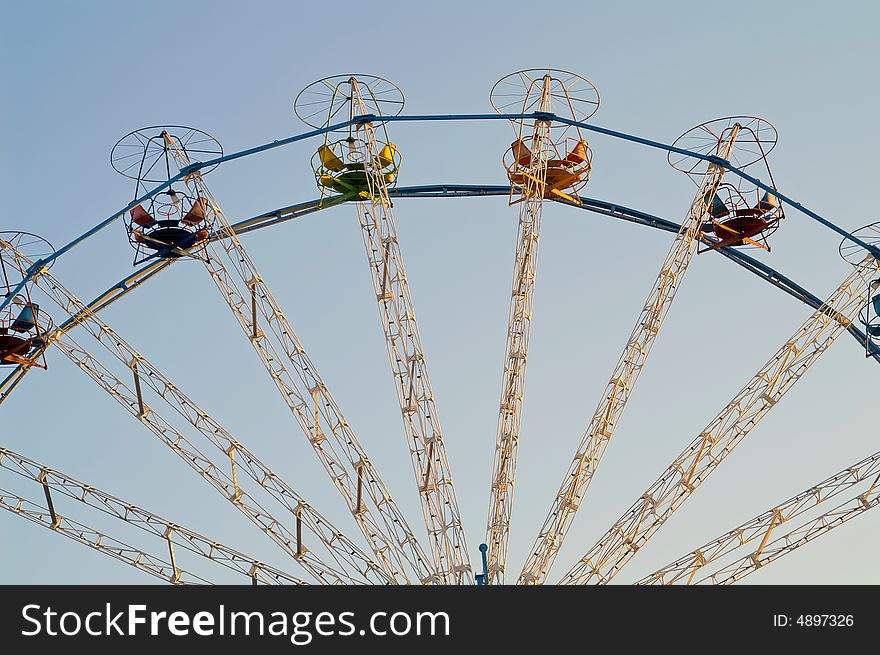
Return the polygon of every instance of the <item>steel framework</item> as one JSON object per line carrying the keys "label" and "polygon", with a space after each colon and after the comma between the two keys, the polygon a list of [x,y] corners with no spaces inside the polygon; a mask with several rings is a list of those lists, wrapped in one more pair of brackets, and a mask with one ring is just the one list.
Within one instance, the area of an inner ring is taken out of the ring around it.
{"label": "steel framework", "polygon": [[[126,368],[133,379],[133,388],[126,384],[111,370],[60,328],[46,338],[48,343],[55,343],[64,355],[149,429],[228,500],[306,568],[318,580],[339,583],[371,580],[385,583],[390,579],[335,527],[230,434],[92,311],[88,310],[76,296],[44,269],[36,279],[37,285],[66,313],[82,326],[119,362]],[[226,460],[219,464],[190,441],[172,424],[147,403],[146,389],[152,389],[156,395],[190,423]],[[278,501],[292,514],[296,529],[292,532],[247,494],[239,483],[237,474],[239,464],[249,477]],[[303,529],[326,548],[335,562],[332,566],[306,546],[303,540]],[[228,465],[230,474],[223,472]]]}
{"label": "steel framework", "polygon": [[[363,185],[354,197],[364,245],[402,419],[438,581],[447,584],[473,584],[471,566],[451,471],[409,283],[406,273],[389,193],[399,169],[396,148],[385,133],[385,142],[379,142],[373,122],[365,121],[350,127],[342,148],[340,160],[364,172]],[[331,121],[333,112],[343,109],[352,119],[369,113],[368,106],[380,112],[381,93],[377,79],[370,76],[342,76],[316,82],[314,86],[329,86],[334,90],[329,100],[327,124]]]}
{"label": "steel framework", "polygon": [[[579,132],[572,152],[565,150],[565,130],[560,134],[552,134],[552,121],[536,119],[530,124],[521,120],[512,120],[516,138],[509,153],[511,161],[505,163],[511,183],[511,204],[520,204],[503,366],[501,399],[497,426],[486,534],[488,583],[504,583],[522,417],[544,197],[559,198],[577,202],[573,193],[587,181],[591,165],[590,148]],[[574,119],[587,119],[598,109],[599,98],[594,86],[579,76],[554,70],[515,72],[496,83],[490,96],[495,107],[501,114],[511,104],[524,113],[531,107],[542,113],[550,113],[555,101],[569,111]],[[573,155],[579,147],[581,154],[574,160]],[[583,103],[589,108],[577,111]]]}
{"label": "steel framework", "polygon": [[[702,583],[723,584],[735,582],[766,564],[794,550],[802,545],[880,503],[880,451],[849,467],[777,505],[640,580],[637,584],[698,584]],[[866,482],[871,481],[867,489],[810,521],[797,525],[791,525],[794,521],[818,507],[825,507],[831,499]],[[712,572],[710,565],[740,555],[748,550],[748,545],[760,539],[757,548]],[[704,576],[695,580],[698,573]]]}
{"label": "steel framework", "polygon": [[850,274],[826,301],[828,311],[816,310],[755,375],[749,382],[674,461],[661,476],[562,579],[561,584],[607,583],[690,496],[793,386],[854,319],[860,309],[867,280],[880,270],[880,262],[869,254]]}
{"label": "steel framework", "polygon": [[[543,582],[553,564],[598,467],[631,395],[678,290],[696,252],[703,224],[725,173],[724,167],[709,163],[685,221],[682,225],[662,265],[632,332],[585,434],[578,448],[520,575],[520,584],[539,584]],[[740,123],[736,123],[720,134],[715,147],[715,155],[726,160],[732,152],[741,128]]]}
{"label": "steel framework", "polygon": [[[315,130],[231,154],[208,149],[209,161],[191,161],[181,141],[163,130],[149,147],[167,164],[151,190],[139,174],[135,200],[56,252],[26,262],[20,283],[9,285],[0,305],[2,312],[32,283],[56,302],[69,319],[49,332],[38,356],[53,344],[259,527],[320,583],[470,583],[470,564],[391,209],[391,198],[518,194],[522,203],[502,396],[514,410],[500,414],[489,523],[489,580],[503,582],[542,202],[549,187],[546,136],[555,124],[667,151],[703,180],[685,223],[680,226],[649,214],[563,192],[551,200],[676,233],[675,241],[548,518],[519,582],[544,582],[700,241],[815,309],[815,313],[634,506],[563,579],[563,583],[608,582],[846,328],[878,359],[877,347],[854,323],[878,270],[879,245],[863,232],[852,234],[780,192],[771,179],[763,182],[743,170],[752,162],[736,156],[738,122],[708,150],[684,142],[668,145],[552,113],[550,104],[523,105],[518,113],[417,116],[391,115],[369,109],[356,92],[343,99],[352,106],[347,119],[334,124],[335,112]],[[398,394],[434,557],[426,556],[240,241],[239,235],[349,201],[357,205]],[[375,562],[318,514],[303,498],[96,316],[181,257],[201,259],[347,504],[374,554]],[[171,582],[207,582],[177,566],[175,543],[264,583],[303,581],[5,449],[0,449],[0,465],[44,486],[47,508],[5,490],[0,501],[4,508]],[[391,121],[513,120],[533,125],[527,176],[504,187],[445,185],[394,189],[383,158],[395,163],[395,150],[375,137]],[[363,190],[277,210],[231,225],[206,187],[202,175],[220,164],[340,130],[355,136],[351,151],[369,169]],[[878,504],[876,477],[866,491],[804,523],[793,520],[875,474],[875,455],[763,514],[650,576],[641,582],[694,582],[732,583]],[[728,243],[716,213],[718,192],[726,172],[766,194],[756,208],[734,207],[738,217],[782,202],[843,237],[849,251],[868,255],[825,303],[777,271],[734,248],[754,241],[742,230]],[[52,262],[129,213],[134,225],[142,202],[173,212],[174,197],[184,185],[200,223],[217,228],[188,231],[188,239],[143,252],[147,265],[119,282],[89,304],[83,304],[47,272]],[[59,492],[166,539],[170,558],[157,557],[56,513],[50,493]],[[88,332],[112,355],[121,374],[97,359],[67,333],[77,326]],[[246,492],[239,473],[281,505],[290,517],[279,521]],[[165,403],[192,433],[220,452],[209,457],[150,403]],[[32,367],[22,362],[0,384],[0,404],[9,397]],[[751,141],[765,157],[759,130]],[[749,544],[761,539],[757,549],[740,557]],[[716,237],[705,230],[711,215]]]}
{"label": "steel framework", "polygon": [[[428,584],[436,581],[436,574],[407,522],[311,361],[280,306],[272,294],[206,185],[199,171],[193,171],[183,179],[195,196],[203,199],[225,237],[205,247],[207,255],[203,260],[211,277],[309,441],[331,479],[342,494],[381,566],[396,581],[410,581],[406,566],[410,566],[419,583]],[[168,146],[180,166],[185,167],[191,164],[172,139],[167,139]]]}
{"label": "steel framework", "polygon": [[[94,487],[0,446],[0,468],[42,486],[46,503],[44,507],[10,492],[0,491],[0,506],[32,521],[125,562],[161,579],[176,584],[196,583],[205,584],[207,580],[190,573],[178,566],[175,555],[176,546],[250,577],[252,584],[308,584],[302,580],[178,524],[158,516],[129,502],[108,494]],[[168,552],[168,560],[151,555],[112,538],[58,513],[53,498],[53,492],[71,499],[125,522],[165,541]]]}

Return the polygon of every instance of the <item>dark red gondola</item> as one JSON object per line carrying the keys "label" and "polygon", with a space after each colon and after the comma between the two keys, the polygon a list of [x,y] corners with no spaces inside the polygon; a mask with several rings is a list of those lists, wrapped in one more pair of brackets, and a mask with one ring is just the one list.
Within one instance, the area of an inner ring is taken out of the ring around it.
{"label": "dark red gondola", "polygon": [[209,237],[209,203],[204,199],[199,197],[193,198],[186,194],[172,190],[159,194],[150,201],[147,210],[140,204],[131,210],[129,230],[132,242],[139,251],[143,250],[149,256],[148,250],[160,258],[175,258],[183,256],[198,243]]}
{"label": "dark red gondola", "polygon": [[702,232],[714,234],[717,240],[711,243],[700,252],[726,247],[754,246],[769,251],[770,247],[766,239],[777,227],[784,215],[776,196],[766,192],[754,206],[749,206],[741,193],[723,184],[718,192],[710,199],[706,198],[709,220],[702,224]]}

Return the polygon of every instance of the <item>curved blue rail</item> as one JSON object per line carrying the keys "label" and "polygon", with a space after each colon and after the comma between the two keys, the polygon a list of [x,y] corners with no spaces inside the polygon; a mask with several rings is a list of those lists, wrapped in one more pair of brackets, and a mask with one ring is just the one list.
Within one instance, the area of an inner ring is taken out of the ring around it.
{"label": "curved blue rail", "polygon": [[[821,299],[776,270],[736,249],[725,247],[714,250],[813,309],[819,309],[825,305]],[[237,222],[232,227],[238,235],[267,227],[344,203],[340,195],[334,198],[317,199],[280,208]],[[564,201],[556,202],[672,233],[678,233],[681,226],[674,222],[645,212],[607,201],[580,196],[581,205]],[[511,188],[505,185],[475,185],[439,184],[395,188],[390,191],[391,196],[399,198],[500,196],[508,196]],[[157,259],[120,280],[86,306],[89,312],[98,312],[120,299],[169,266],[174,260],[161,260]],[[19,366],[0,383],[0,405],[30,370]],[[880,363],[880,351],[855,324],[849,324],[848,331],[861,347],[868,347],[868,355]],[[74,316],[60,326],[63,331],[78,323],[79,317]],[[212,240],[224,237],[221,233],[211,234]]]}
{"label": "curved blue rail", "polygon": [[[769,283],[814,309],[823,307],[823,300],[780,272],[739,250],[729,247],[721,247],[714,250]],[[679,233],[681,225],[672,221],[616,203],[588,197],[579,196],[580,204],[559,200],[554,201],[566,205],[672,233]],[[344,203],[342,195],[330,198],[316,199],[272,210],[238,222],[232,226],[238,235],[267,227]],[[392,188],[389,195],[398,198],[509,196],[511,189],[509,185],[482,185],[436,184]],[[130,292],[164,269],[175,260],[155,260],[130,274],[109,288],[87,305],[89,311],[98,312]],[[869,355],[880,363],[880,349],[868,340],[865,335],[854,323],[847,329],[863,348],[867,343]],[[60,326],[62,330],[67,329],[77,322],[77,317],[73,317]],[[219,233],[213,233],[210,238],[214,240],[224,237]],[[6,389],[6,381],[0,385],[0,389]]]}
{"label": "curved blue rail", "polygon": [[50,256],[35,263],[12,293],[0,303],[0,311],[7,306],[13,295],[17,294],[42,266],[53,261],[108,226],[135,206],[149,199],[175,182],[200,169],[256,154],[357,124],[369,122],[433,122],[532,119],[552,121],[654,148],[685,155],[721,166],[729,171],[774,194],[782,200],[841,236],[865,249],[876,257],[880,259],[880,248],[867,243],[778,190],[767,185],[734,166],[728,161],[713,155],[706,155],[641,137],[544,112],[535,112],[527,114],[466,114],[395,116],[362,115],[352,119],[226,155],[203,162],[194,162],[170,179],[130,203],[60,249]]}

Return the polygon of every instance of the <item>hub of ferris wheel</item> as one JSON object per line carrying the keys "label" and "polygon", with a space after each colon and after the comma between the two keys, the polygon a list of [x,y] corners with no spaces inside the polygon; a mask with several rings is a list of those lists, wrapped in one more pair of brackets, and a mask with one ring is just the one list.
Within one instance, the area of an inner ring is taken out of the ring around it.
{"label": "hub of ferris wheel", "polygon": [[[203,131],[183,126],[153,126],[136,130],[126,135],[113,147],[110,157],[112,167],[123,176],[135,180],[134,200],[151,192],[154,186],[164,184],[165,188],[132,208],[126,217],[129,240],[135,250],[134,265],[152,258],[168,259],[191,255],[207,242],[213,223],[213,212],[207,199],[192,194],[183,183],[173,182],[178,172],[174,157],[175,152],[184,154],[190,161],[197,162],[222,157],[223,151],[218,141]],[[217,165],[201,168],[199,174],[203,175],[214,169]]]}
{"label": "hub of ferris wheel", "polygon": [[53,326],[51,318],[45,314],[31,296],[34,285],[32,280],[25,281],[32,266],[54,254],[54,248],[43,238],[27,232],[1,231],[0,236],[0,290],[2,290],[0,316],[0,366],[14,366],[47,368],[44,352],[48,342],[47,337]]}

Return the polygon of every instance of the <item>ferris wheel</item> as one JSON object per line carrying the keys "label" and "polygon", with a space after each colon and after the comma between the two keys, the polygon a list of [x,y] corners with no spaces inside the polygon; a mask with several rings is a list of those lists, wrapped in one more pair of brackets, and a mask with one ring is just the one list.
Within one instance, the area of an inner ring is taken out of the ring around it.
{"label": "ferris wheel", "polygon": [[[876,223],[850,233],[790,198],[776,186],[770,161],[779,136],[769,121],[746,115],[710,120],[685,132],[670,145],[589,123],[601,104],[597,87],[578,74],[550,68],[517,71],[499,80],[489,92],[494,113],[428,116],[405,116],[403,92],[391,81],[362,73],[320,79],[297,94],[293,109],[310,131],[230,154],[207,132],[174,124],[131,131],[111,148],[111,167],[133,182],[133,201],[57,251],[43,237],[21,232],[0,232],[0,405],[28,392],[22,383],[33,370],[50,376],[53,356],[66,358],[108,396],[289,556],[290,567],[274,566],[60,471],[63,462],[44,463],[0,446],[0,507],[174,585],[210,583],[210,575],[188,569],[187,558],[205,559],[234,571],[252,584],[608,584],[838,338],[848,332],[868,356],[880,362],[880,229]],[[560,479],[558,489],[524,562],[509,562],[508,551],[520,440],[532,437],[521,428],[543,209],[547,201],[628,221],[675,235],[595,409]],[[723,256],[815,310],[601,538],[558,578],[551,578],[552,569],[659,336],[689,267],[697,256]],[[478,543],[466,539],[453,473],[459,465],[450,459],[429,372],[430,351],[423,344],[394,215],[393,198],[499,196],[498,211],[518,216],[511,285],[508,318],[505,345],[492,470],[486,472],[488,512]],[[408,450],[414,486],[392,492],[342,409],[346,399],[335,397],[244,243],[247,233],[342,205],[356,214],[403,429],[400,447]],[[230,315],[329,479],[324,490],[295,489],[242,441],[104,320],[105,309],[183,259],[203,266]],[[768,499],[768,510],[697,548],[639,580],[639,584],[731,584],[880,504],[880,455],[879,451],[788,499]],[[507,184],[401,187],[398,181],[405,151],[392,138],[396,122],[493,121],[509,122],[512,142],[498,144]],[[688,176],[697,188],[679,224],[636,209],[584,196],[595,163],[590,142],[594,135],[633,142],[666,153],[670,166]],[[205,180],[221,164],[313,138],[312,168],[319,198],[231,222]],[[770,252],[773,233],[794,213],[819,222],[841,239],[839,253],[853,269],[823,300],[750,253]],[[117,221],[125,224],[136,267],[91,302],[82,301],[51,269],[53,262]],[[335,486],[361,535],[347,535],[319,510],[316,499]],[[89,512],[108,515],[153,536],[135,544],[92,527]],[[394,497],[417,494],[424,528],[405,514]],[[33,497],[8,490],[9,479],[27,482]]]}

